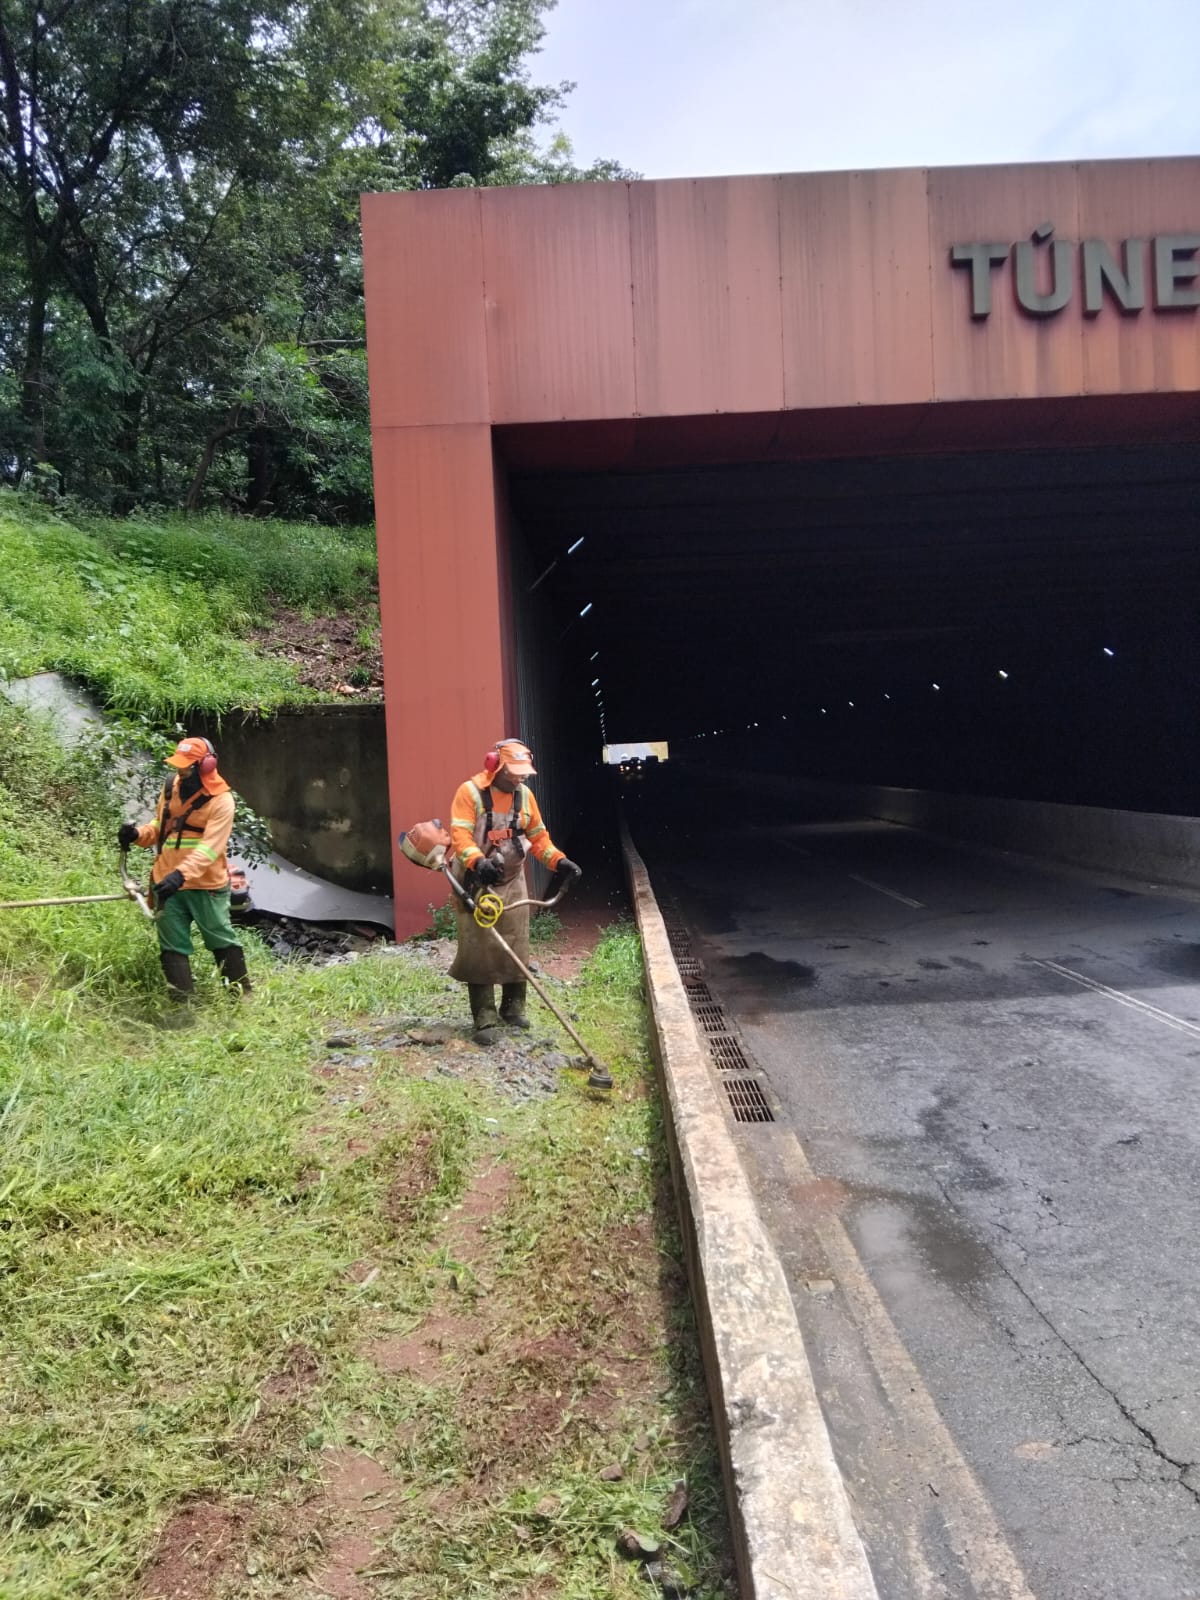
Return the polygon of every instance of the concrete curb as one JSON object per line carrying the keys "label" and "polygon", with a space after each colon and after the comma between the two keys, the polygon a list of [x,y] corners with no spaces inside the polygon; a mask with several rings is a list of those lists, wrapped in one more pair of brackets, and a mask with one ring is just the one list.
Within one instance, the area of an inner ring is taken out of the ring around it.
{"label": "concrete curb", "polygon": [[643,948],[654,1045],[663,1091],[671,1162],[731,1518],[742,1600],[879,1600],[828,1435],[783,1269],[763,1227],[705,1056],[644,864],[626,832],[622,846]]}

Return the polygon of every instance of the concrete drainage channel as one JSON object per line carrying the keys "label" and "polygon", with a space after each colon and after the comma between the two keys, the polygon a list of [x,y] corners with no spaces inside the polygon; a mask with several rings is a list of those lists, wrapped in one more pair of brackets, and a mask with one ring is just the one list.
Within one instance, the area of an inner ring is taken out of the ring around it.
{"label": "concrete drainage channel", "polygon": [[879,1600],[826,1429],[783,1268],[767,1235],[739,1159],[730,1121],[774,1120],[771,1107],[721,1007],[705,987],[681,922],[666,926],[643,862],[626,832],[623,838],[626,868],[643,947],[653,1044],[660,1077],[671,1166],[731,1519],[742,1600]]}
{"label": "concrete drainage channel", "polygon": [[772,1123],[777,1119],[765,1093],[761,1075],[754,1070],[721,1005],[702,978],[698,962],[691,949],[690,936],[672,897],[664,896],[660,898],[668,941],[692,1012],[702,1032],[703,1042],[718,1073],[735,1121],[742,1123]]}

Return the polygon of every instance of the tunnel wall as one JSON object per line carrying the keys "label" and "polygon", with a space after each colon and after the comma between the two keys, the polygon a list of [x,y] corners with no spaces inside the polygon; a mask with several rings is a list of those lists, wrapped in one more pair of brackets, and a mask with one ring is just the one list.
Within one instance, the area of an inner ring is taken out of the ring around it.
{"label": "tunnel wall", "polygon": [[1012,851],[1151,883],[1200,889],[1200,818],[912,789],[804,778],[772,772],[740,771],[723,779],[743,793],[748,788],[759,794],[797,792],[828,804],[838,815],[873,818],[920,829],[973,844]]}

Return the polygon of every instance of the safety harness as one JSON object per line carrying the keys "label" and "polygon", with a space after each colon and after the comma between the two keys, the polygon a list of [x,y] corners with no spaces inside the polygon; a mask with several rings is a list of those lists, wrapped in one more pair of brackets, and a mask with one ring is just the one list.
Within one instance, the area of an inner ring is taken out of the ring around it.
{"label": "safety harness", "polygon": [[510,838],[521,841],[520,849],[523,856],[527,851],[526,831],[521,822],[522,812],[525,806],[525,787],[519,784],[513,794],[513,805],[507,816],[511,819],[510,826],[497,830],[494,826],[494,818],[491,787],[480,790],[472,781],[471,786],[475,794],[477,806],[482,814],[482,839],[478,838],[479,830],[478,820],[476,830],[477,840],[486,855],[485,844],[499,844]]}
{"label": "safety harness", "polygon": [[161,855],[169,834],[173,831],[175,835],[173,848],[180,849],[184,832],[193,833],[203,836],[206,824],[191,821],[191,817],[210,803],[213,797],[202,789],[187,808],[176,819],[169,818],[169,810],[178,778],[173,776],[168,778],[164,786],[162,800],[162,815],[159,828],[157,852]]}

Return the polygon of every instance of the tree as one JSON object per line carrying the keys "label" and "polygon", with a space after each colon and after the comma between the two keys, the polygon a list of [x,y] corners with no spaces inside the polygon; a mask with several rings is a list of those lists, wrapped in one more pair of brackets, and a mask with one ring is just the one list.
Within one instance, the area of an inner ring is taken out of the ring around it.
{"label": "tree", "polygon": [[[200,504],[211,487],[253,511],[279,504],[328,516],[369,513],[358,193],[363,190],[626,176],[613,164],[578,170],[564,140],[540,150],[535,134],[561,107],[569,85],[536,85],[527,70],[550,0],[56,0],[0,0],[0,341],[8,360],[2,465],[10,477],[51,460],[68,489],[122,508],[144,495]],[[226,467],[235,444],[244,459],[240,489]]]}

